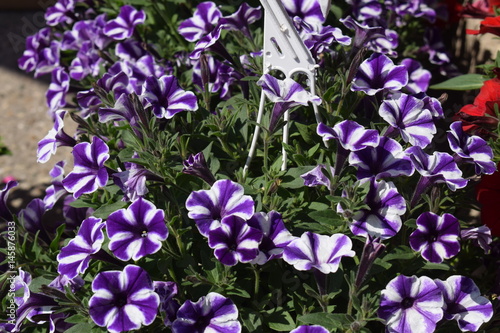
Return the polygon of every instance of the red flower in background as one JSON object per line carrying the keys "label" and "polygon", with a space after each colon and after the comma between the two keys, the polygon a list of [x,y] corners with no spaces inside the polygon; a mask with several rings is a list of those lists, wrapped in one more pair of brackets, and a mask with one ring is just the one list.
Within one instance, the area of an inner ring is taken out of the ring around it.
{"label": "red flower in background", "polygon": [[481,34],[490,33],[495,35],[500,36],[500,16],[495,16],[497,17],[488,17],[481,21],[479,30],[475,30],[467,29],[466,32],[468,34]]}
{"label": "red flower in background", "polygon": [[500,80],[498,77],[485,81],[474,101],[473,104],[469,104],[462,107],[455,117],[456,120],[460,120],[463,122],[462,126],[464,131],[480,136],[486,139],[498,136],[492,132],[497,128],[499,120],[496,118],[495,105],[500,106]]}
{"label": "red flower in background", "polygon": [[[477,199],[481,205],[481,221],[490,228],[493,236],[500,236],[500,213],[499,209],[500,205],[500,172],[498,171],[490,175],[483,175],[480,182],[476,187],[476,195]],[[500,169],[500,164],[496,167]]]}

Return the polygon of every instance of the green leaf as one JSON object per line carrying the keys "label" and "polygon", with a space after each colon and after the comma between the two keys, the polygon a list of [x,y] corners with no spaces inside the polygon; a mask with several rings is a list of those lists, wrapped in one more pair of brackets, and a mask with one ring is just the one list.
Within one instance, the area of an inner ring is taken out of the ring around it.
{"label": "green leaf", "polygon": [[308,214],[308,216],[312,218],[314,220],[322,224],[337,226],[341,225],[344,223],[344,219],[331,209],[326,209],[328,210],[314,211]]}
{"label": "green leaf", "polygon": [[55,251],[59,249],[59,243],[62,235],[65,229],[65,224],[63,224],[59,226],[56,231],[56,235],[52,241],[50,245],[50,249],[53,251]]}
{"label": "green leaf", "polygon": [[84,323],[88,324],[87,322],[88,318],[80,314],[76,314],[69,317],[64,320],[65,322],[75,324]]}
{"label": "green leaf", "polygon": [[413,259],[415,256],[414,252],[407,246],[402,245],[397,247],[394,250],[381,259],[384,261],[399,260],[406,260]]}
{"label": "green leaf", "polygon": [[486,78],[479,74],[467,74],[455,77],[443,82],[431,86],[428,88],[439,90],[439,89],[446,90],[458,90],[460,91],[465,90],[469,90],[480,89],[483,85],[484,81],[486,81]]}
{"label": "green leaf", "polygon": [[324,327],[329,330],[341,329],[350,323],[348,316],[345,314],[340,314],[326,313],[320,312],[322,313],[312,313],[304,315],[298,317],[298,320],[304,324],[315,325],[319,325]]}
{"label": "green leaf", "polygon": [[283,182],[282,180],[281,186],[285,188],[294,189],[304,187],[304,180],[299,176],[309,171],[315,167],[313,166],[300,166],[302,167],[290,168],[282,178]]}
{"label": "green leaf", "polygon": [[73,333],[90,332],[94,326],[93,324],[87,323],[79,323],[66,330],[65,333]]}
{"label": "green leaf", "polygon": [[113,203],[103,205],[96,210],[93,214],[95,217],[103,219],[107,218],[110,214],[126,206],[127,204],[128,203],[122,201],[118,201]]}
{"label": "green leaf", "polygon": [[446,264],[442,263],[438,264],[436,263],[426,262],[422,269],[429,270],[439,270],[448,271],[450,270],[450,266]]}
{"label": "green leaf", "polygon": [[281,311],[276,311],[271,314],[268,319],[268,326],[273,330],[280,332],[288,332],[296,328],[295,322],[289,313],[281,309]]}

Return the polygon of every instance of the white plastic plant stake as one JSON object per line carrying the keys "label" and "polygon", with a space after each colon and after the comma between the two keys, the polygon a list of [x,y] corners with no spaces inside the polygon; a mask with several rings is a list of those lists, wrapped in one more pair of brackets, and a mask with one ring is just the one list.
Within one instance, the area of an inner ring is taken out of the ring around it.
{"label": "white plastic plant stake", "polygon": [[[264,8],[264,26],[263,69],[264,75],[272,70],[279,70],[286,76],[290,78],[294,73],[303,73],[308,76],[308,81],[310,93],[315,95],[315,70],[318,66],[315,61],[310,52],[301,39],[291,19],[282,4],[280,0],[259,0]],[[248,157],[242,174],[245,176],[255,152],[257,141],[259,134],[265,102],[265,95],[262,91],[260,99],[259,109],[257,117],[257,125],[255,129]],[[289,119],[289,113],[287,110],[284,116],[285,124],[283,131],[283,142],[287,144],[288,140],[289,127],[288,123]],[[282,151],[282,170],[286,170],[287,154],[283,146]],[[321,120],[317,106],[313,104],[315,117],[318,124]]]}

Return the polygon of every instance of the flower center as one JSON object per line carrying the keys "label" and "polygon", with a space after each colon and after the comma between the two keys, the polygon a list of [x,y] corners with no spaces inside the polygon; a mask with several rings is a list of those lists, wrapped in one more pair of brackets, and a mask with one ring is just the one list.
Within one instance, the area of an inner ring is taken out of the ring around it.
{"label": "flower center", "polygon": [[205,328],[209,326],[211,318],[210,316],[203,316],[199,317],[195,324],[195,328],[197,329],[197,332],[202,332],[206,329]]}
{"label": "flower center", "polygon": [[141,232],[141,237],[144,238],[148,236],[148,231],[147,229],[143,229]]}
{"label": "flower center", "polygon": [[129,303],[128,302],[127,295],[125,294],[117,294],[115,297],[114,305],[119,308],[123,307],[124,306]]}
{"label": "flower center", "polygon": [[414,299],[410,297],[406,297],[402,300],[401,305],[403,309],[406,309],[412,307],[414,302]]}

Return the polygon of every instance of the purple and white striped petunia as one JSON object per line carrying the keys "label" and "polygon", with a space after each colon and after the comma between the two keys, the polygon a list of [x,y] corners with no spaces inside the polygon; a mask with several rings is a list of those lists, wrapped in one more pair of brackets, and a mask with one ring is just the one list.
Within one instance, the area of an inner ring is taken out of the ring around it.
{"label": "purple and white striped petunia", "polygon": [[456,320],[461,331],[470,331],[477,332],[483,323],[487,322],[493,317],[493,308],[491,302],[486,298],[482,296],[480,291],[472,279],[464,276],[453,275],[444,281],[436,279],[434,281],[442,292],[444,297],[444,319],[449,320]]}
{"label": "purple and white striped petunia", "polygon": [[179,34],[183,36],[187,40],[190,42],[194,42],[198,40],[207,34],[211,32],[218,23],[220,18],[221,18],[222,14],[214,2],[210,1],[199,3],[192,17],[186,20],[181,23],[178,29]]}
{"label": "purple and white striped petunia", "polygon": [[160,298],[154,291],[153,283],[145,270],[138,266],[132,265],[128,265],[121,271],[107,271],[98,273],[92,284],[92,290],[94,294],[89,301],[89,313],[91,318],[98,326],[105,327],[111,332],[115,333],[139,329],[142,325],[146,326],[151,324],[156,319]]}
{"label": "purple and white striped petunia", "polygon": [[65,133],[63,129],[64,125],[64,118],[67,112],[63,110],[59,110],[54,113],[54,126],[43,139],[38,142],[37,157],[37,162],[42,163],[46,163],[50,159],[51,155],[55,154],[57,150],[57,147],[64,146],[74,147],[76,144],[76,140]]}
{"label": "purple and white striped petunia", "polygon": [[374,177],[378,180],[379,179],[388,177],[409,176],[414,173],[414,168],[409,159],[404,152],[402,146],[396,141],[385,136],[380,138],[379,145],[375,147],[368,147],[362,150],[353,152],[349,155],[349,164],[358,168],[357,177],[359,179]]}
{"label": "purple and white striped petunia", "polygon": [[91,255],[97,253],[101,248],[102,244],[104,241],[104,235],[102,230],[105,225],[100,218],[90,217],[83,221],[79,230],[75,238],[71,240],[67,245],[63,247],[57,257],[59,274],[64,275],[71,279],[75,278],[79,274],[83,274],[88,267]]}
{"label": "purple and white striped petunia", "polygon": [[399,94],[396,98],[383,101],[379,109],[379,114],[392,128],[392,130],[398,130],[405,142],[408,142],[414,146],[418,146],[424,148],[431,142],[435,133],[437,132],[431,112],[424,108],[424,102],[410,95],[404,94]]}
{"label": "purple and white striped petunia", "polygon": [[30,233],[35,234],[42,229],[42,218],[45,212],[46,212],[46,208],[45,204],[42,199],[38,198],[34,198],[29,202],[27,206],[18,213],[19,219],[24,228]]}
{"label": "purple and white striped petunia", "polygon": [[370,147],[375,147],[379,145],[380,138],[377,130],[371,129],[366,130],[363,126],[352,120],[346,120],[336,124],[333,128],[329,127],[322,123],[318,124],[317,129],[317,134],[321,136],[325,142],[331,139],[337,139],[338,141],[345,150],[352,151],[358,151]]}
{"label": "purple and white striped petunia", "polygon": [[144,83],[142,93],[140,97],[143,102],[145,107],[151,107],[156,117],[170,119],[177,113],[184,111],[194,111],[198,109],[197,99],[193,92],[187,91],[181,89],[175,76],[166,75],[157,79],[153,76],[148,77]]}
{"label": "purple and white striped petunia", "polygon": [[294,22],[296,27],[300,30],[304,28],[308,30],[314,30],[319,29],[325,20],[321,5],[321,1],[317,0],[309,0],[305,1],[301,0],[281,0],[284,7]]}
{"label": "purple and white striped petunia", "polygon": [[314,268],[324,274],[333,273],[337,271],[342,257],[352,257],[356,254],[352,249],[352,242],[350,238],[343,234],[335,234],[330,236],[322,235],[310,232],[304,232],[300,238],[297,238],[288,244],[284,249],[283,258],[288,264],[293,265],[295,269],[303,271],[310,270]]}
{"label": "purple and white striped petunia", "polygon": [[308,105],[308,101],[317,105],[321,104],[321,98],[308,92],[297,82],[290,78],[286,78],[283,80],[279,80],[271,75],[265,73],[256,84],[261,86],[266,96],[275,104],[272,113],[269,128],[272,132],[274,129],[281,116],[290,108],[300,105]]}
{"label": "purple and white striped petunia", "polygon": [[493,151],[492,149],[485,140],[478,136],[470,136],[463,131],[461,121],[457,121],[450,124],[450,129],[447,133],[448,142],[452,150],[465,162],[474,164],[476,174],[493,174],[496,170],[496,163],[492,161],[493,155]]}
{"label": "purple and white striped petunia", "polygon": [[128,38],[130,38],[133,34],[135,27],[136,26],[145,22],[146,16],[144,10],[137,10],[133,7],[129,5],[126,5],[121,7],[119,15],[114,19],[108,21],[104,27],[103,31],[106,36],[110,37],[115,40],[122,40]]}
{"label": "purple and white striped petunia", "polygon": [[156,292],[160,298],[160,312],[163,312],[165,314],[164,321],[165,326],[170,327],[176,318],[176,314],[180,306],[177,300],[173,299],[178,293],[178,288],[176,282],[164,281],[154,281],[153,284]]}
{"label": "purple and white striped petunia", "polygon": [[97,137],[93,137],[92,143],[85,142],[77,144],[74,148],[72,153],[74,158],[74,170],[63,179],[63,186],[68,192],[72,193],[75,198],[79,197],[83,194],[92,193],[100,187],[103,187],[108,182],[108,174],[104,164],[109,158],[109,148],[103,140]]}
{"label": "purple and white striped petunia", "polygon": [[305,173],[300,176],[304,181],[304,185],[309,187],[313,187],[321,185],[327,186],[325,187],[330,188],[331,183],[329,177],[325,173],[329,174],[331,177],[335,171],[333,167],[330,167],[330,172],[328,173],[326,165],[320,164],[314,168],[310,171]]}
{"label": "purple and white striped petunia", "polygon": [[224,25],[227,30],[241,31],[244,35],[250,39],[253,39],[249,28],[249,25],[260,19],[262,15],[261,7],[254,8],[250,6],[245,2],[243,2],[235,13],[229,16],[226,16],[221,19],[219,23]]}
{"label": "purple and white striped petunia", "polygon": [[368,59],[362,62],[357,73],[352,83],[351,90],[354,91],[362,91],[371,96],[375,95],[377,92],[385,90],[399,90],[408,84],[408,73],[406,67],[403,65],[396,66],[390,58],[383,54],[377,53],[373,53]]}
{"label": "purple and white striped petunia", "polygon": [[202,297],[196,302],[188,300],[180,307],[177,313],[177,318],[172,325],[172,333],[212,332],[239,333],[243,330],[238,319],[238,310],[234,303],[230,299],[214,292],[212,292]]}
{"label": "purple and white striped petunia", "polygon": [[460,234],[460,226],[457,218],[450,214],[446,213],[441,216],[431,212],[424,212],[416,219],[417,229],[409,236],[409,242],[412,249],[421,253],[422,257],[428,261],[434,263],[441,263],[445,259],[453,258],[460,250],[460,244],[459,240]]}
{"label": "purple and white striped petunia", "polygon": [[58,67],[52,71],[52,76],[51,83],[46,93],[47,105],[52,112],[53,112],[66,105],[65,96],[69,89],[70,79],[69,75],[62,67]]}
{"label": "purple and white striped petunia", "polygon": [[223,24],[219,24],[209,33],[205,36],[200,39],[196,44],[193,51],[189,55],[190,60],[199,60],[203,52],[210,50],[214,50],[222,55],[227,59],[230,59],[231,57],[227,52],[226,48],[218,41],[221,37],[222,30],[226,30],[228,28]]}
{"label": "purple and white striped petunia", "polygon": [[190,155],[187,160],[183,161],[183,167],[182,172],[186,174],[192,175],[198,177],[202,179],[210,185],[212,186],[216,181],[214,176],[208,166],[205,159],[203,152],[198,152],[200,153]]}
{"label": "purple and white striped petunia", "polygon": [[221,221],[220,226],[214,229],[209,231],[208,238],[208,244],[214,251],[215,256],[222,264],[229,266],[235,266],[238,262],[247,263],[255,259],[259,254],[259,245],[263,237],[263,232],[258,229],[249,226],[245,220],[235,215],[224,217]]}
{"label": "purple and white striped petunia", "polygon": [[431,278],[424,276],[420,277],[399,275],[388,283],[386,287],[381,293],[381,297],[378,315],[385,322],[386,328],[386,332],[394,333],[399,332],[424,333],[434,332],[436,325],[443,317],[443,294]]}
{"label": "purple and white striped petunia", "polygon": [[422,67],[422,66],[419,62],[415,60],[410,58],[405,58],[400,63],[406,67],[409,75],[409,80],[406,88],[410,93],[415,94],[427,91],[428,86],[432,76],[430,72]]}
{"label": "purple and white striped petunia", "polygon": [[68,193],[64,188],[62,182],[64,175],[64,168],[67,162],[63,161],[58,161],[54,166],[49,173],[52,178],[52,184],[46,189],[46,193],[43,199],[45,205],[47,210],[52,209],[56,202],[63,196]]}
{"label": "purple and white striped petunia", "polygon": [[262,212],[256,213],[247,222],[249,226],[261,231],[263,234],[263,238],[259,245],[259,255],[251,262],[254,264],[264,265],[267,261],[274,259],[281,258],[285,247],[295,238],[286,228],[283,220],[281,214],[275,211],[272,211],[266,214]]}
{"label": "purple and white striped petunia", "polygon": [[66,24],[70,24],[73,22],[73,18],[71,16],[75,8],[75,0],[59,0],[55,5],[47,8],[45,14],[45,18],[47,25],[51,26],[55,26],[63,23]]}
{"label": "purple and white striped petunia", "polygon": [[315,325],[302,325],[291,331],[289,332],[292,333],[329,333],[329,331],[325,328],[323,326]]}
{"label": "purple and white striped petunia", "polygon": [[168,236],[168,230],[165,223],[164,216],[164,211],[157,209],[154,204],[140,197],[127,208],[124,208],[114,212],[108,216],[106,223],[106,228],[107,234],[110,240],[109,247],[116,257],[124,261],[132,259],[135,261],[141,258],[154,253],[160,250],[162,243]]}
{"label": "purple and white striped petunia", "polygon": [[208,237],[209,231],[220,226],[220,221],[225,217],[234,215],[246,220],[250,219],[254,213],[254,201],[249,195],[243,195],[245,189],[241,185],[230,180],[219,180],[214,183],[210,190],[200,190],[191,193],[186,201],[186,207],[188,211],[188,217],[194,220],[200,232],[203,236]]}
{"label": "purple and white striped petunia", "polygon": [[426,154],[420,147],[415,146],[407,149],[405,152],[410,158],[416,170],[431,183],[446,183],[450,190],[455,191],[464,187],[467,185],[468,181],[462,177],[462,173],[451,155],[443,152],[435,152],[431,155]]}
{"label": "purple and white striped petunia", "polygon": [[[395,185],[391,182],[369,180],[365,179],[363,182],[370,181],[370,187],[364,203],[369,207],[356,212],[352,215],[353,223],[349,226],[354,235],[366,237],[378,237],[384,240],[392,237],[398,233],[402,225],[401,217],[406,211],[406,203],[404,198],[399,194]],[[339,212],[343,212],[339,204],[338,208]]]}
{"label": "purple and white striped petunia", "polygon": [[491,250],[492,237],[490,228],[485,225],[473,228],[463,229],[462,228],[460,236],[463,241],[467,240],[471,240],[475,246],[479,247],[483,250],[485,254],[488,254]]}

